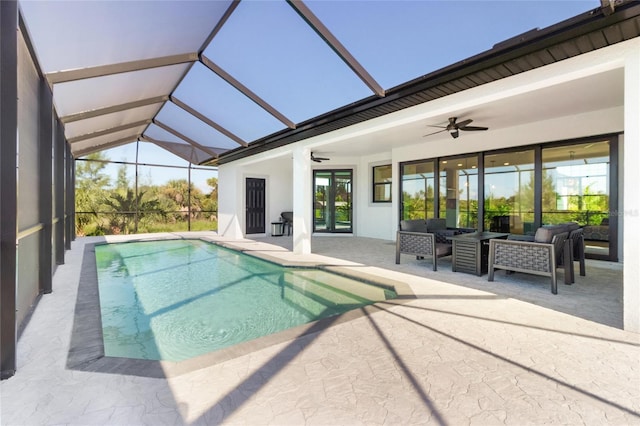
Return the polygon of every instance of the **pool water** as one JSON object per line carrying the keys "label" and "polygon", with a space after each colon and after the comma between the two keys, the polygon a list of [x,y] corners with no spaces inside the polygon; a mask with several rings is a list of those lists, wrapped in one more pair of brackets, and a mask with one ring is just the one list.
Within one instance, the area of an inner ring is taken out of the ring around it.
{"label": "pool water", "polygon": [[161,241],[96,245],[96,254],[105,356],[180,361],[323,318],[335,315],[396,296],[392,291],[317,269],[283,267],[200,240],[167,240]]}

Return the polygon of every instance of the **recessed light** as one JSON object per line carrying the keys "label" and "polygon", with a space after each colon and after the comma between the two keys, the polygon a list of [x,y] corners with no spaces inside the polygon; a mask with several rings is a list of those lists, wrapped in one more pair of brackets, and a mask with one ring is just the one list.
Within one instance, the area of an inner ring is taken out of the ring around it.
{"label": "recessed light", "polygon": [[460,167],[464,165],[462,163],[458,163],[458,164],[456,165]]}
{"label": "recessed light", "polygon": [[447,164],[447,161],[445,160],[441,162],[444,164]]}
{"label": "recessed light", "polygon": [[505,162],[504,165],[506,166],[510,164],[509,162]]}
{"label": "recessed light", "polygon": [[473,170],[474,169],[478,167],[475,165],[472,166]]}

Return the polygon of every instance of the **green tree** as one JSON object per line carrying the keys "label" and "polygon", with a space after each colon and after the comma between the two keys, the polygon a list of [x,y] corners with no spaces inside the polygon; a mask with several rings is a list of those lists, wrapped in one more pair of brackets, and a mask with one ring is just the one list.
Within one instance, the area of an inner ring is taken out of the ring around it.
{"label": "green tree", "polygon": [[127,174],[127,165],[123,164],[121,164],[118,168],[117,174],[116,189],[121,190],[125,190],[129,188],[129,180]]}
{"label": "green tree", "polygon": [[99,219],[98,212],[101,210],[102,204],[106,194],[106,190],[110,184],[110,178],[104,172],[108,159],[103,152],[96,152],[85,157],[86,161],[80,160],[75,162],[76,170],[75,205],[76,215],[76,233],[79,235],[103,235],[105,230]]}
{"label": "green tree", "polygon": [[213,220],[217,218],[218,204],[218,179],[215,177],[211,177],[206,181],[211,190],[208,194],[203,196],[201,204],[203,212],[207,215],[210,220]]}
{"label": "green tree", "polygon": [[158,200],[153,198],[149,199],[145,198],[146,191],[139,190],[137,196],[132,188],[128,188],[124,191],[114,190],[104,203],[112,212],[109,225],[110,230],[112,234],[125,233],[123,234],[135,233],[139,230],[137,228],[138,221],[143,219],[150,214],[158,213]]}

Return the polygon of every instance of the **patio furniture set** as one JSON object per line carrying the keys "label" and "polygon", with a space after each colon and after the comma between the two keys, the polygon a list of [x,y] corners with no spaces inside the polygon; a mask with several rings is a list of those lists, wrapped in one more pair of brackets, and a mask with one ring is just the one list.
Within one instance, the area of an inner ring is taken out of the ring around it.
{"label": "patio furniture set", "polygon": [[496,270],[506,270],[508,274],[514,272],[545,276],[550,278],[551,292],[557,295],[557,268],[563,267],[565,285],[575,282],[574,261],[579,261],[580,276],[586,276],[583,229],[575,222],[556,225],[546,225],[537,229],[533,236],[493,232],[477,232],[472,229],[447,228],[445,219],[428,219],[426,220],[407,220],[401,221],[396,240],[396,264],[400,263],[400,254],[415,255],[418,259],[429,258],[432,262],[434,271],[437,271],[437,259],[446,256],[452,256],[452,271],[472,273],[480,276],[488,272],[488,280],[493,282]]}

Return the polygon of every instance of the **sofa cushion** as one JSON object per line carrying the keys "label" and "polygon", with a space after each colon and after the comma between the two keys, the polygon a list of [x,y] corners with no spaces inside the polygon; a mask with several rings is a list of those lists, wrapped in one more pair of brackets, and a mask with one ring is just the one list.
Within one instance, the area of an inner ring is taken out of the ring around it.
{"label": "sofa cushion", "polygon": [[568,232],[568,226],[563,224],[559,225],[546,225],[537,229],[536,233],[534,237],[534,241],[540,243],[551,243],[554,235],[564,232]]}
{"label": "sofa cushion", "polygon": [[554,234],[552,229],[547,228],[543,227],[541,227],[537,229],[534,237],[534,241],[540,243],[550,243]]}
{"label": "sofa cushion", "polygon": [[435,248],[436,252],[436,256],[439,257],[447,256],[452,254],[452,245],[450,244],[436,243],[436,247]]}

